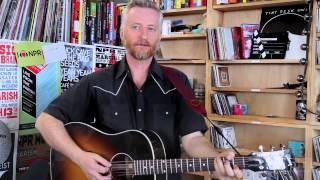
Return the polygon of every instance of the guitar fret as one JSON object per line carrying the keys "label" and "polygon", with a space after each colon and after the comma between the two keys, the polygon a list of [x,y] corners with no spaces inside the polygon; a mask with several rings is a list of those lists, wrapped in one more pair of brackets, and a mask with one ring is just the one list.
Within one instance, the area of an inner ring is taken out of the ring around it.
{"label": "guitar fret", "polygon": [[242,166],[243,164],[242,168],[247,168],[245,166],[244,157],[242,157]]}
{"label": "guitar fret", "polygon": [[134,175],[137,175],[137,170],[136,161],[132,161],[134,162]]}
{"label": "guitar fret", "polygon": [[178,173],[178,172],[177,159],[175,159],[175,163],[176,173]]}
{"label": "guitar fret", "polygon": [[195,173],[195,169],[194,158],[193,160],[193,169]]}
{"label": "guitar fret", "polygon": [[[147,163],[147,167],[149,167],[149,168],[146,168],[147,172],[147,174],[151,174],[150,164],[150,160],[147,160],[146,165]],[[149,169],[149,173],[148,170],[148,169]]]}
{"label": "guitar fret", "polygon": [[171,175],[173,173],[172,170],[172,163],[170,158],[170,165]]}
{"label": "guitar fret", "polygon": [[182,159],[180,159],[181,163],[180,165],[181,167],[181,173],[183,173],[183,164]]}
{"label": "guitar fret", "polygon": [[168,172],[168,168],[167,161],[164,161],[165,165],[165,172],[167,173]]}
{"label": "guitar fret", "polygon": [[199,158],[199,163],[200,171],[202,171],[202,167],[201,158]]}
{"label": "guitar fret", "polygon": [[153,164],[152,167],[153,171],[152,174],[156,173],[155,172],[155,168],[154,170],[155,167],[154,164],[154,160],[152,160]]}
{"label": "guitar fret", "polygon": [[156,161],[157,169],[156,167],[157,171],[157,174],[159,174],[159,170],[158,161],[157,159]]}
{"label": "guitar fret", "polygon": [[210,171],[209,164],[209,159],[207,157],[207,167],[208,171]]}
{"label": "guitar fret", "polygon": [[188,163],[188,159],[185,159],[186,162],[187,172],[189,172]]}
{"label": "guitar fret", "polygon": [[140,161],[142,162],[142,174],[144,175],[145,174],[144,169],[144,160]]}

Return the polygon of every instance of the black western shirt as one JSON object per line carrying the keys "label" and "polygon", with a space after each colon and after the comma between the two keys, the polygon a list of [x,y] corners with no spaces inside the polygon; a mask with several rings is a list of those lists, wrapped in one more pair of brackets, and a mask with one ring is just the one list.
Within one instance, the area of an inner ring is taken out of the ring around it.
{"label": "black western shirt", "polygon": [[[146,81],[141,89],[137,89],[132,79],[131,74],[126,61],[123,60],[110,67],[89,75],[81,79],[81,81],[73,86],[52,102],[47,108],[45,112],[61,120],[65,123],[73,121],[77,121],[89,123],[94,122],[95,126],[104,129],[109,129],[116,132],[132,129],[146,129],[155,131],[163,138],[167,153],[167,158],[175,158],[180,157],[180,146],[179,137],[183,136],[196,131],[204,132],[207,128],[203,118],[195,112],[186,104],[181,96],[172,84],[165,76],[162,71],[159,64],[153,59],[151,65]],[[184,74],[177,70],[178,75],[185,84],[190,87],[187,77]]]}

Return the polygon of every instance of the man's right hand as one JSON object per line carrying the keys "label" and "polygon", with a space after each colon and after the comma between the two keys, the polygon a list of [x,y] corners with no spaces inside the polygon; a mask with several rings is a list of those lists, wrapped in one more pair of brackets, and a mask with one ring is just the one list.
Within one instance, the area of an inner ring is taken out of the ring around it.
{"label": "man's right hand", "polygon": [[89,180],[110,180],[112,179],[111,172],[111,163],[99,155],[94,153],[88,152],[83,151],[80,155],[79,153],[79,159],[75,160],[78,162],[76,162],[85,174]]}

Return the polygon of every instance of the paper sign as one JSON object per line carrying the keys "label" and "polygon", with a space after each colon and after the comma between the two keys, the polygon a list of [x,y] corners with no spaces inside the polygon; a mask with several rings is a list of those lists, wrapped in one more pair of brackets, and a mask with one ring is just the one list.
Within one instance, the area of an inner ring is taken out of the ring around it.
{"label": "paper sign", "polygon": [[42,46],[43,56],[44,54],[44,59],[46,64],[57,62],[59,62],[67,58],[67,55],[65,51],[65,47],[63,43],[52,43],[54,44],[50,44]]}
{"label": "paper sign", "polygon": [[44,64],[43,52],[42,51],[41,46],[42,42],[38,42],[34,41],[36,42],[23,42],[15,43],[15,49],[17,61],[18,66],[22,67],[35,65]]}

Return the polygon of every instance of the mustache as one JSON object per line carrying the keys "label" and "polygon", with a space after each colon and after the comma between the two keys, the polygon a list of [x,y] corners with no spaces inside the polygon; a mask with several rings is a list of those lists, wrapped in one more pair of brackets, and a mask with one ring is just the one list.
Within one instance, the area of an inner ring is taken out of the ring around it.
{"label": "mustache", "polygon": [[150,46],[150,43],[149,42],[145,40],[142,40],[137,42],[133,45],[139,45],[146,46]]}

